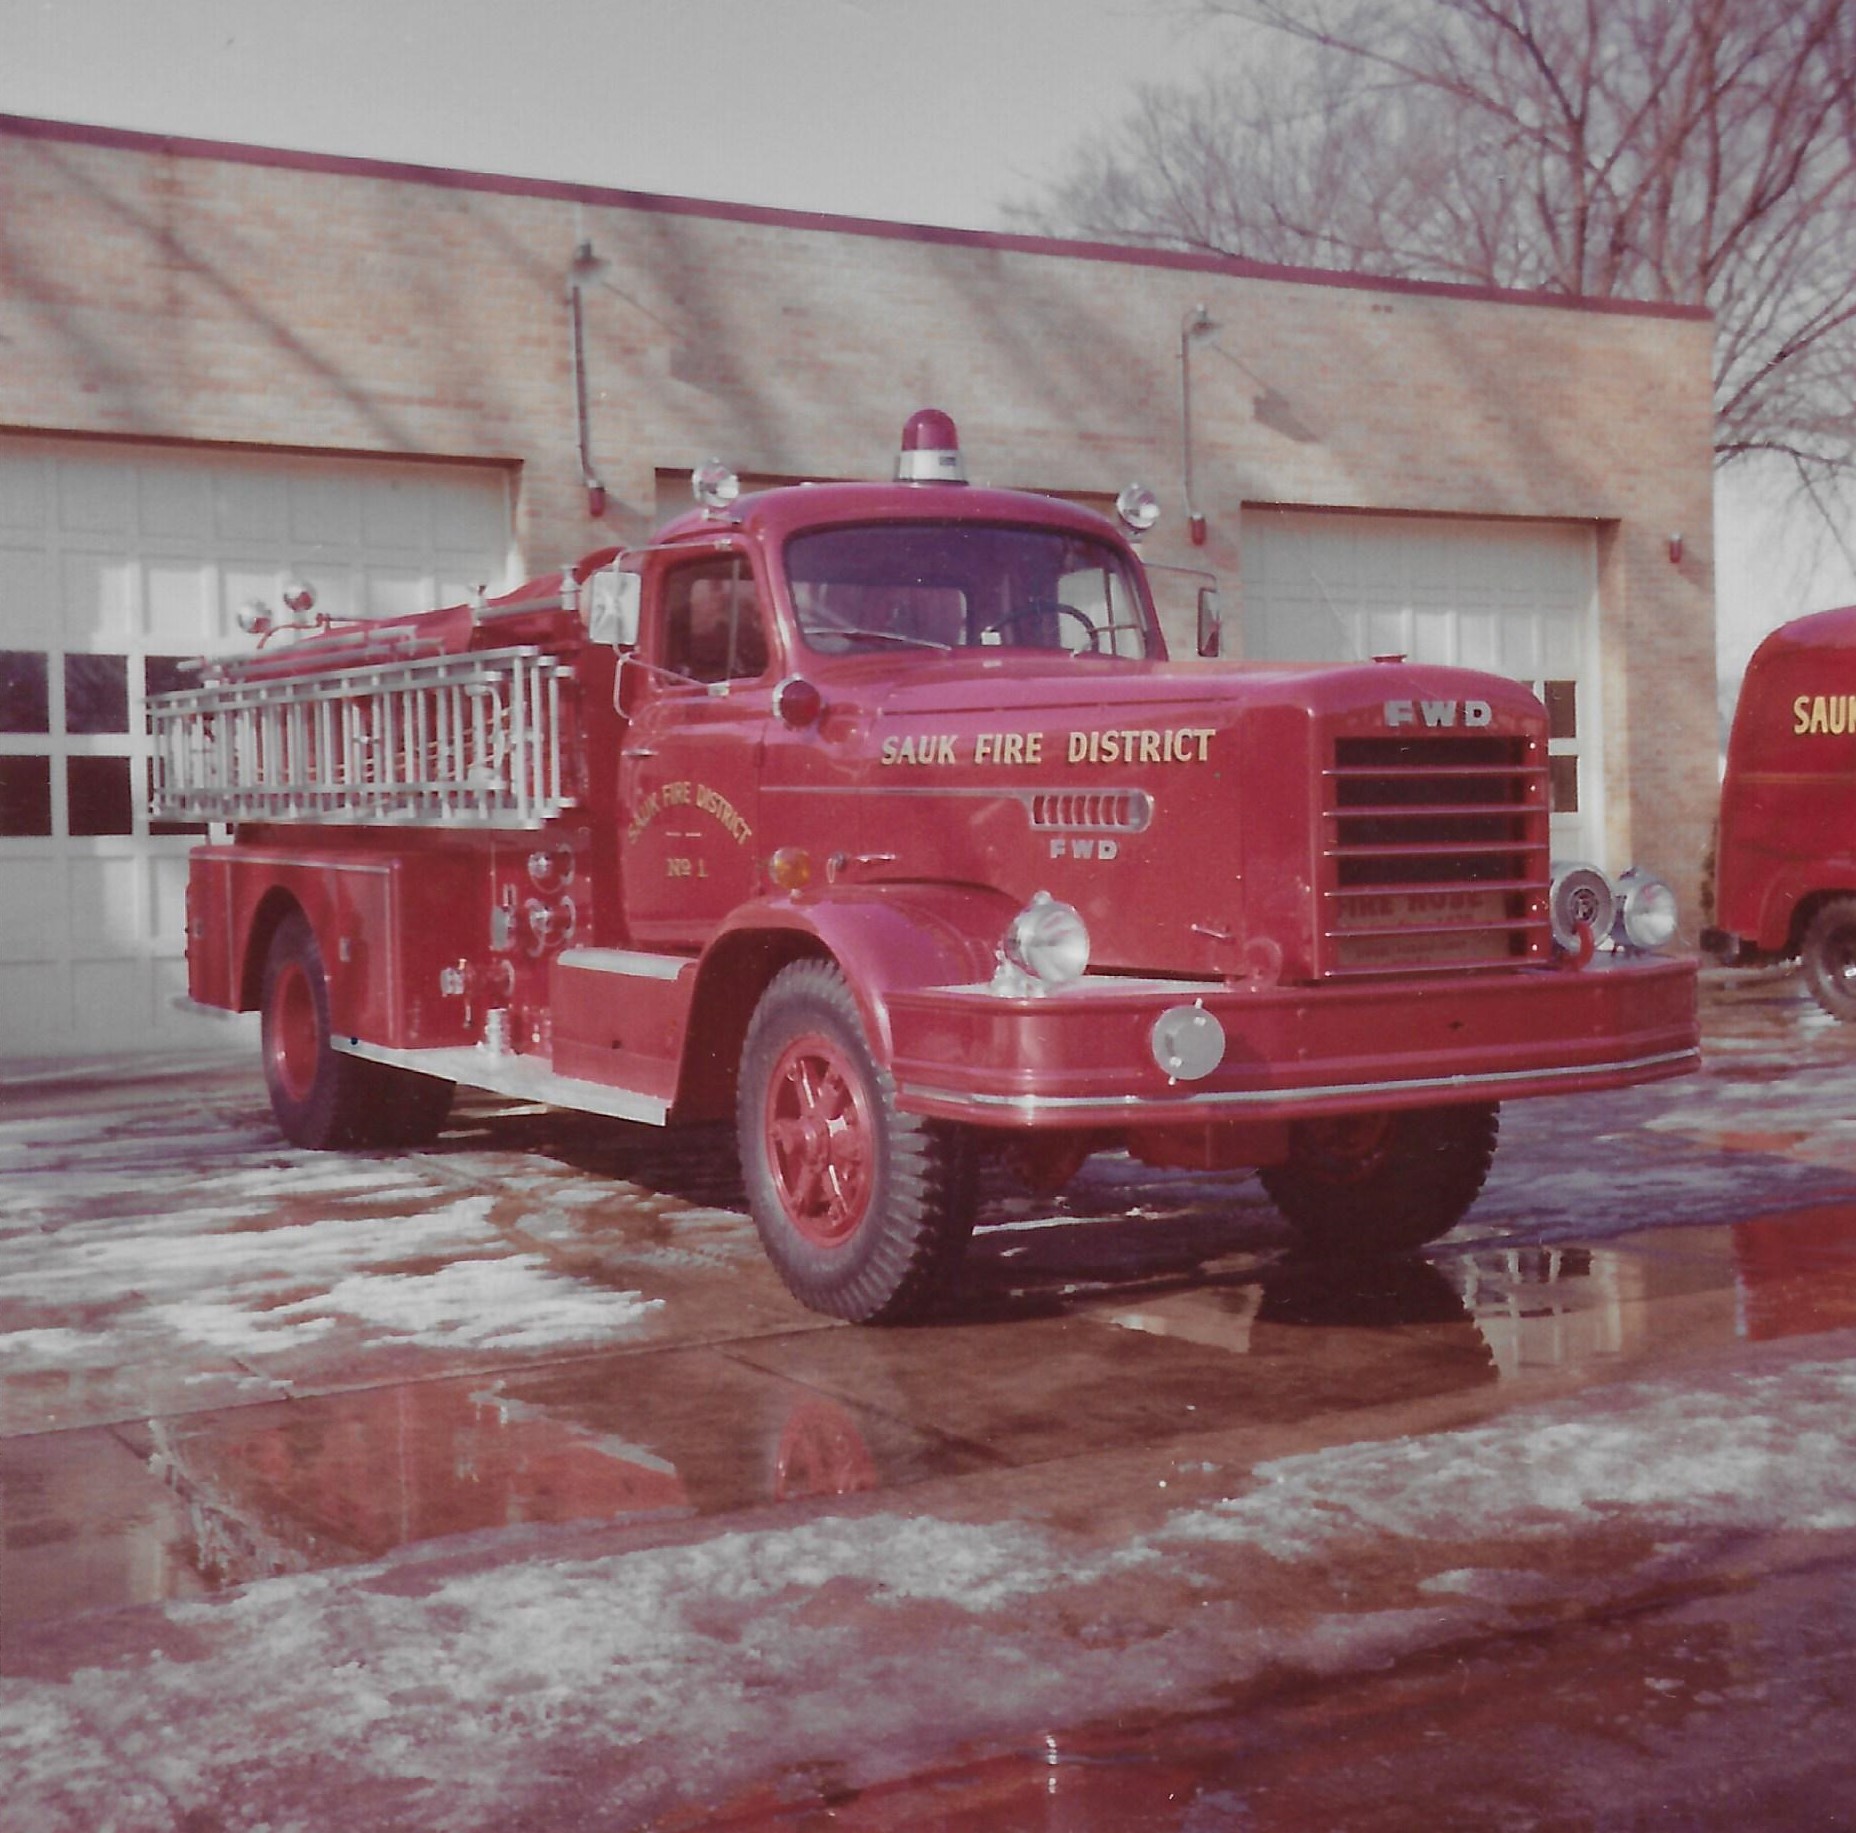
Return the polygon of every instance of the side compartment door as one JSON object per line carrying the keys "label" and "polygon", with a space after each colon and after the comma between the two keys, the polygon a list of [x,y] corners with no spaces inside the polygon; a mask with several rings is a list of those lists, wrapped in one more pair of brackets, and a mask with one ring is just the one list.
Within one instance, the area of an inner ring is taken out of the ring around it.
{"label": "side compartment door", "polygon": [[773,685],[765,604],[746,553],[711,551],[699,559],[669,561],[645,589],[655,607],[622,684],[627,723],[620,763],[622,873],[628,932],[639,943],[670,950],[700,947],[730,911],[761,889],[764,850],[759,831],[759,778]]}

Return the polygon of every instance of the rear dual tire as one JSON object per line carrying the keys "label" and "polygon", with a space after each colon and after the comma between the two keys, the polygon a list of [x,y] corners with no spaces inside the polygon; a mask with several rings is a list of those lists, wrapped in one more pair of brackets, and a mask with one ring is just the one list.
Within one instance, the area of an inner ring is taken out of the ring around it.
{"label": "rear dual tire", "polygon": [[334,1048],[327,974],[313,929],[301,912],[291,912],[274,932],[266,960],[261,995],[261,1049],[267,1086],[277,1124],[291,1143],[311,1149],[406,1146],[425,1143],[435,1136],[450,1111],[454,1084],[364,1059]]}

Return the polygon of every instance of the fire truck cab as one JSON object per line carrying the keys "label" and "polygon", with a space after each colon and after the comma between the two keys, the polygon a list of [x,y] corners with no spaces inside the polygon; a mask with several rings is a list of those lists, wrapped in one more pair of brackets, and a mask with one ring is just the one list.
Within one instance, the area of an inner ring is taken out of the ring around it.
{"label": "fire truck cab", "polygon": [[1132,536],[1153,518],[1150,495],[1124,494],[1128,532],[1056,499],[968,486],[951,420],[927,409],[909,422],[893,482],[802,485],[742,497],[720,465],[696,473],[696,507],[637,550],[605,549],[502,598],[374,624],[310,628],[208,672],[153,708],[159,813],[226,827],[192,856],[188,930],[191,997],[206,1006],[262,1012],[264,1069],[284,1133],[312,1148],[430,1138],[458,1082],[651,1124],[733,1117],[753,1220],[788,1286],[814,1308],[867,1322],[918,1313],[949,1283],[973,1224],[977,1157],[990,1148],[1053,1190],[1094,1150],[1124,1150],[1156,1166],[1253,1167],[1298,1232],[1335,1251],[1406,1249],[1452,1227],[1482,1188],[1502,1100],[1677,1076],[1697,1063],[1693,961],[1664,953],[1676,920],[1661,881],[1550,862],[1545,711],[1517,682],[1390,659],[1341,667],[1171,663]]}

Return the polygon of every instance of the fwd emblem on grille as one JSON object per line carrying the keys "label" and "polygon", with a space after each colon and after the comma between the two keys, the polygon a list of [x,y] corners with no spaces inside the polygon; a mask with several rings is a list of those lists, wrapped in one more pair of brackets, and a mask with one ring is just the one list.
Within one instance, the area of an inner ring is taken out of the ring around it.
{"label": "fwd emblem on grille", "polygon": [[1489,702],[1479,699],[1460,700],[1388,700],[1383,705],[1384,723],[1391,728],[1421,724],[1429,728],[1486,727],[1492,723],[1492,708]]}

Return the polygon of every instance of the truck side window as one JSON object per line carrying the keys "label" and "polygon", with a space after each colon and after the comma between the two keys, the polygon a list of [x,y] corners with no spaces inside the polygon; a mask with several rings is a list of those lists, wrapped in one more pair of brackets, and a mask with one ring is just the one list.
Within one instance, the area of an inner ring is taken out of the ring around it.
{"label": "truck side window", "polygon": [[759,677],[768,669],[769,651],[754,581],[739,557],[710,561],[677,569],[666,580],[664,600],[663,666],[677,673],[706,684]]}
{"label": "truck side window", "polygon": [[1145,629],[1140,609],[1120,568],[1097,565],[1066,572],[1060,577],[1057,600],[1082,615],[1075,619],[1060,616],[1055,639],[1062,648],[1092,647],[1102,653],[1138,657],[1145,653]]}

